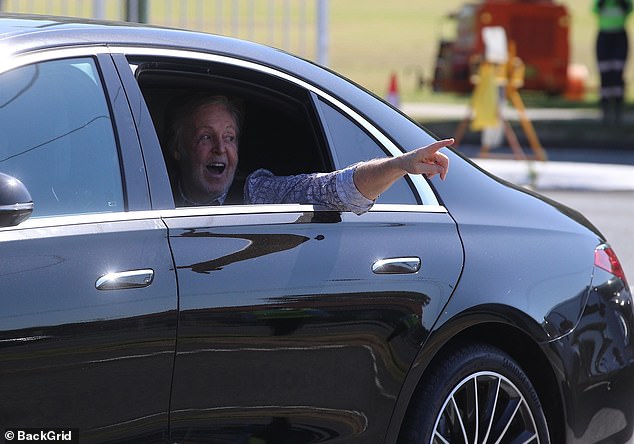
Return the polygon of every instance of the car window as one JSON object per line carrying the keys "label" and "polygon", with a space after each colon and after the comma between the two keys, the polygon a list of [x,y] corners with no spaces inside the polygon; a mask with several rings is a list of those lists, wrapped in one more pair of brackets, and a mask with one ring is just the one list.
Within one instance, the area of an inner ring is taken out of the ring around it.
{"label": "car window", "polygon": [[160,140],[176,203],[178,206],[180,177],[179,165],[174,153],[174,119],[181,114],[179,108],[182,103],[193,98],[215,96],[226,96],[239,110],[240,119],[238,168],[235,180],[225,204],[242,203],[240,192],[247,176],[258,169],[266,169],[276,175],[283,176],[304,173],[332,171],[333,165],[310,95],[306,90],[285,80],[246,68],[210,63],[198,65],[190,61],[158,59],[148,62],[129,60],[135,67],[134,73],[144,97]]}
{"label": "car window", "polygon": [[17,68],[0,75],[0,171],[19,179],[26,185],[34,202],[33,217],[86,213],[124,211],[124,200],[118,152],[110,114],[96,65],[91,58],[75,58],[42,62]]}
{"label": "car window", "polygon": [[[385,152],[380,145],[348,117],[323,100],[318,101],[325,128],[332,144],[337,167],[341,168],[359,162],[386,156]],[[377,199],[377,203],[390,204],[417,204],[417,200],[405,178],[396,182]]]}
{"label": "car window", "polygon": [[[315,101],[307,89],[277,76],[247,68],[220,63],[209,63],[172,59],[136,60],[132,57],[129,62],[143,94],[161,142],[176,204],[183,205],[182,183],[179,168],[182,159],[175,156],[173,123],[180,114],[179,104],[193,97],[221,95],[228,97],[241,109],[238,170],[225,204],[242,203],[242,190],[246,176],[258,169],[266,169],[279,176],[331,171],[363,161],[387,155],[382,146],[350,118],[326,102],[319,100]],[[402,178],[377,198],[377,203],[418,205],[417,195],[412,190],[408,178]]]}

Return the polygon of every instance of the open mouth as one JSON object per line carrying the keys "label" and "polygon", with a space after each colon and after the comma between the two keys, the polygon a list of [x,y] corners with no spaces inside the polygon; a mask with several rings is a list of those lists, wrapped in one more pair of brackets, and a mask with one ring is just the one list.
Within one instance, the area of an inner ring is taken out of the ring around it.
{"label": "open mouth", "polygon": [[224,163],[219,162],[215,162],[208,165],[207,166],[207,170],[212,174],[219,175],[223,173],[226,168],[226,164]]}

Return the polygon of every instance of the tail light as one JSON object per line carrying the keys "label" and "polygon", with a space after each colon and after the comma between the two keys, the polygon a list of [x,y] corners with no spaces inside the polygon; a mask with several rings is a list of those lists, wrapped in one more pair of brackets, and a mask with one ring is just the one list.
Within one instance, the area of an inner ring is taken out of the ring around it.
{"label": "tail light", "polygon": [[623,269],[613,249],[607,244],[602,244],[595,249],[594,262],[596,266],[614,275],[623,281],[626,287],[629,286]]}

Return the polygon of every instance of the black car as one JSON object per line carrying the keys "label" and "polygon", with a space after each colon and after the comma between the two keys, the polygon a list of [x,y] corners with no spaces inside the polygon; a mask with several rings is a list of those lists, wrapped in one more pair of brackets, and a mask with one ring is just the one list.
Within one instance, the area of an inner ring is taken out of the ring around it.
{"label": "black car", "polygon": [[0,426],[9,431],[48,428],[69,430],[82,442],[257,443],[623,443],[632,437],[634,416],[634,361],[632,296],[619,262],[605,238],[579,213],[489,175],[449,148],[442,151],[451,159],[447,179],[406,176],[379,197],[372,210],[360,216],[301,204],[236,205],[176,207],[172,187],[173,166],[165,142],[166,118],[176,99],[190,95],[220,93],[236,97],[243,109],[239,170],[245,174],[262,167],[280,175],[331,171],[369,158],[392,156],[432,142],[435,137],[384,102],[328,70],[278,50],[234,39],[186,31],[35,16],[0,16],[0,408]]}

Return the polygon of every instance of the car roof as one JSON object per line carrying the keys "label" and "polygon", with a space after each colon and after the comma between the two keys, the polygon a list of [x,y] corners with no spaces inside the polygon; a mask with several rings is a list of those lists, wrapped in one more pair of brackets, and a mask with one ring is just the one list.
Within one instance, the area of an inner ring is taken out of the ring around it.
{"label": "car roof", "polygon": [[177,49],[230,56],[268,66],[323,85],[327,85],[341,92],[348,89],[341,76],[310,61],[276,48],[236,38],[202,32],[125,22],[103,21],[78,18],[20,14],[0,13],[0,58],[41,50],[86,46],[136,47]]}
{"label": "car roof", "polygon": [[125,46],[139,46],[183,48],[218,53],[223,53],[249,57],[253,57],[255,52],[270,52],[267,57],[277,54],[283,58],[292,57],[280,51],[255,43],[219,35],[126,22],[104,21],[76,18],[18,14],[0,14],[0,45],[5,53],[14,54],[41,49],[70,46],[102,45]]}

